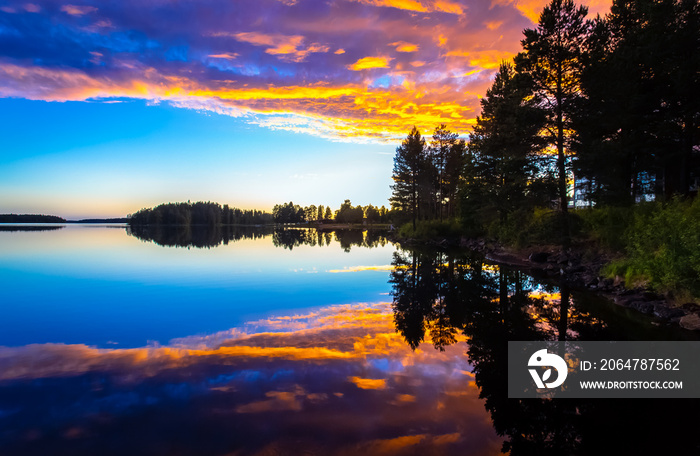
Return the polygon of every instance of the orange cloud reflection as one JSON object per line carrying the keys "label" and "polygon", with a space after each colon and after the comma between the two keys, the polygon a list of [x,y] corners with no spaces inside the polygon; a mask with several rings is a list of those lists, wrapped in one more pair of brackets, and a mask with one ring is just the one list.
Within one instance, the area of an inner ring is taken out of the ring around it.
{"label": "orange cloud reflection", "polygon": [[[245,454],[265,454],[267,450],[287,455],[292,449],[307,448],[310,441],[320,454],[354,454],[453,453],[466,447],[474,454],[497,454],[502,442],[493,429],[473,379],[463,346],[448,346],[444,352],[429,349],[412,351],[395,330],[390,303],[334,305],[305,313],[257,320],[218,334],[194,336],[173,341],[170,346],[127,349],[101,349],[79,345],[50,344],[0,348],[0,378],[5,386],[13,383],[40,389],[42,383],[72,387],[80,401],[75,410],[91,415],[84,420],[89,423],[94,409],[108,410],[111,420],[129,420],[143,409],[159,418],[158,413],[186,413],[176,420],[221,427],[222,435],[240,435],[242,444],[256,449]],[[85,373],[95,373],[94,378],[106,378],[110,390],[84,388]],[[129,396],[129,413],[124,415],[119,398]],[[52,377],[52,382],[29,382],[25,380]],[[270,442],[269,429],[275,429],[276,437]],[[421,429],[421,434],[412,433],[409,429]]]}
{"label": "orange cloud reflection", "polygon": [[355,384],[358,388],[365,389],[382,389],[386,388],[386,379],[375,379],[363,378],[355,376],[352,376],[347,379]]}

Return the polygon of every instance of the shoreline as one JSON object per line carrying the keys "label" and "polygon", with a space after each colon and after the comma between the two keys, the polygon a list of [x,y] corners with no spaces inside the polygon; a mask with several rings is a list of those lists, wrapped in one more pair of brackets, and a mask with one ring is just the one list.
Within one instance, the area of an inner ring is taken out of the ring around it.
{"label": "shoreline", "polygon": [[486,261],[522,270],[549,279],[564,278],[572,288],[597,294],[605,298],[613,304],[638,311],[655,319],[654,325],[674,325],[690,331],[700,331],[700,305],[690,302],[679,305],[672,305],[669,297],[657,293],[652,290],[640,287],[629,289],[625,287],[620,279],[613,279],[602,276],[599,270],[612,259],[611,255],[603,253],[590,258],[591,254],[573,246],[563,253],[561,247],[553,245],[533,246],[521,249],[510,248],[482,238],[470,238],[462,237],[458,239],[424,240],[397,237],[392,240],[401,245],[412,246],[425,245],[440,248],[452,248],[467,249],[482,254]]}

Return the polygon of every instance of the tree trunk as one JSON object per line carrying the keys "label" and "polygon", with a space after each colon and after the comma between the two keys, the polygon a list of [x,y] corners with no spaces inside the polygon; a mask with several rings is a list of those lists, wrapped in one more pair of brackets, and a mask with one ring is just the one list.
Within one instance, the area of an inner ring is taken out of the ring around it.
{"label": "tree trunk", "polygon": [[557,136],[556,140],[557,152],[558,185],[559,195],[559,201],[561,220],[561,227],[562,245],[565,249],[569,247],[570,239],[568,212],[567,185],[566,177],[566,160],[564,146],[564,128],[563,109],[562,105],[563,101],[562,74],[561,64],[557,64],[556,109],[556,114]]}

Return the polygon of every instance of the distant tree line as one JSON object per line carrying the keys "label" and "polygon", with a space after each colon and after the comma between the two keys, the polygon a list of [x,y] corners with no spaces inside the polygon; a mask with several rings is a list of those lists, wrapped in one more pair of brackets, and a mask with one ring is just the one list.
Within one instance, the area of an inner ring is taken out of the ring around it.
{"label": "distant tree line", "polygon": [[64,223],[67,221],[65,219],[57,216],[50,215],[28,214],[0,214],[0,223]]}
{"label": "distant tree line", "polygon": [[274,205],[272,213],[256,210],[243,210],[212,202],[178,203],[168,203],[159,205],[153,208],[146,208],[128,216],[128,225],[133,226],[160,225],[185,226],[251,225],[278,224],[293,224],[313,222],[340,223],[389,223],[393,214],[384,207],[352,205],[351,200],[345,200],[338,210],[333,210],[330,206],[314,205],[303,207],[292,202]]}
{"label": "distant tree line", "polygon": [[329,223],[333,222],[342,223],[361,223],[366,222],[370,224],[377,223],[389,223],[393,215],[390,211],[383,206],[381,207],[370,205],[363,206],[359,205],[353,206],[350,200],[346,199],[339,209],[334,210],[329,206],[317,205],[312,205],[304,207],[297,205],[292,202],[275,205],[273,209],[272,216],[275,223],[288,223],[293,224],[297,223],[314,222]]}
{"label": "distant tree line", "polygon": [[652,199],[667,201],[675,194],[687,197],[697,195],[700,173],[700,4],[695,0],[614,0],[609,15],[589,20],[586,7],[576,5],[570,0],[554,0],[542,11],[537,27],[523,31],[522,50],[512,61],[502,63],[491,87],[481,101],[482,111],[465,147],[443,126],[437,128],[429,146],[415,127],[397,150],[394,162],[392,205],[413,221],[455,216],[455,195],[465,225],[516,225],[537,207],[555,208],[562,242],[567,243],[571,233],[569,207],[596,205],[629,206]]}
{"label": "distant tree line", "polygon": [[211,202],[181,203],[168,203],[159,205],[153,208],[146,208],[128,216],[130,226],[143,225],[153,225],[214,226],[222,224],[227,225],[255,225],[272,223],[273,219],[272,214],[257,210],[243,210]]}

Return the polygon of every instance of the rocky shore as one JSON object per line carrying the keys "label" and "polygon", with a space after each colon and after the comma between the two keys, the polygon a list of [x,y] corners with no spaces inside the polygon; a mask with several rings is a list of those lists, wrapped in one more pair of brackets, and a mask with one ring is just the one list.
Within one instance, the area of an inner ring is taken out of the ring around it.
{"label": "rocky shore", "polygon": [[516,250],[482,239],[462,238],[458,240],[444,240],[423,242],[411,239],[397,240],[407,245],[426,244],[441,248],[458,247],[481,252],[488,261],[530,271],[534,275],[566,280],[572,288],[586,290],[598,293],[617,305],[632,309],[654,317],[657,324],[679,325],[687,330],[700,330],[700,306],[694,303],[686,303],[679,306],[671,303],[669,298],[644,288],[627,289],[620,278],[612,279],[601,275],[602,267],[613,259],[604,254],[598,255],[586,254],[583,249],[571,248],[566,251],[557,246],[538,247]]}

